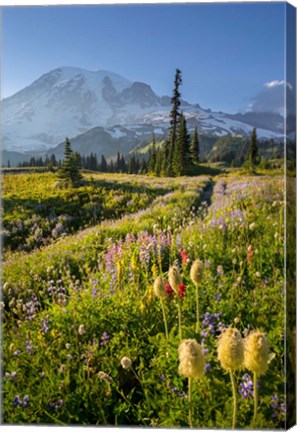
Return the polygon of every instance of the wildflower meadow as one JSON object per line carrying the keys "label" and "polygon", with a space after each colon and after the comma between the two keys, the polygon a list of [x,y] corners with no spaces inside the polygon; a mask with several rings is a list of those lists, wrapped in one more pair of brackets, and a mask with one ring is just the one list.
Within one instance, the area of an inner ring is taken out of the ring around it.
{"label": "wildflower meadow", "polygon": [[[51,173],[5,174],[3,181],[3,283],[1,307],[3,338],[3,423],[36,424],[215,428],[283,428],[291,406],[285,391],[285,357],[284,182],[282,175],[243,175],[235,171],[215,176],[165,178],[115,174],[84,174],[85,184],[76,189],[61,190],[55,187],[55,176]],[[288,344],[287,351],[293,364],[293,348]]]}

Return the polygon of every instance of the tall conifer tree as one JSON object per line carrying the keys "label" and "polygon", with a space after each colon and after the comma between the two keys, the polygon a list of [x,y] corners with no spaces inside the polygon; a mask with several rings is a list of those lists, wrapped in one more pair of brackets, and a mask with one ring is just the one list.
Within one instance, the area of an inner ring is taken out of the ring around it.
{"label": "tall conifer tree", "polygon": [[255,127],[252,131],[250,142],[246,159],[246,164],[252,169],[254,168],[257,163],[258,150],[257,143],[257,136],[256,129]]}
{"label": "tall conifer tree", "polygon": [[172,108],[170,114],[170,121],[169,140],[170,146],[169,144],[168,164],[167,171],[167,175],[172,175],[172,165],[176,142],[177,136],[178,126],[180,117],[180,113],[179,109],[181,104],[181,96],[179,88],[182,83],[181,71],[178,69],[176,69],[173,94],[171,100]]}
{"label": "tall conifer tree", "polygon": [[199,143],[199,139],[197,127],[196,127],[194,131],[194,133],[191,145],[191,158],[193,163],[198,163],[199,161],[200,148]]}
{"label": "tall conifer tree", "polygon": [[192,163],[191,159],[190,150],[190,139],[187,128],[186,120],[183,114],[181,114],[175,148],[172,165],[172,169],[175,176],[178,176],[187,174],[189,170]]}

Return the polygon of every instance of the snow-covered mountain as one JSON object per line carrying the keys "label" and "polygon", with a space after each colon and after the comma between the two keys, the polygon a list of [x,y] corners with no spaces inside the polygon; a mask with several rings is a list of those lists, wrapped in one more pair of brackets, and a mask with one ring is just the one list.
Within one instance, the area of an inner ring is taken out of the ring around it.
{"label": "snow-covered mountain", "polygon": [[[2,120],[3,150],[23,153],[49,151],[65,140],[66,136],[72,138],[82,134],[96,127],[104,128],[106,133],[116,142],[120,138],[123,148],[125,135],[130,139],[129,146],[153,133],[160,135],[166,134],[169,126],[170,96],[157,96],[149,85],[141,82],[132,82],[112,72],[100,70],[94,72],[72,67],[61,67],[42,76],[30,85],[9,98],[3,99],[2,104]],[[198,105],[192,105],[183,101],[181,108],[186,116],[190,130],[198,125],[200,133],[219,136],[226,134],[249,134],[255,125],[259,138],[281,138],[283,130],[283,118],[279,115],[269,123],[269,112],[261,124],[261,117],[257,116],[257,125],[249,118],[242,115],[237,116],[205,110]],[[102,150],[99,142],[98,153]],[[113,153],[112,147],[108,153]]]}

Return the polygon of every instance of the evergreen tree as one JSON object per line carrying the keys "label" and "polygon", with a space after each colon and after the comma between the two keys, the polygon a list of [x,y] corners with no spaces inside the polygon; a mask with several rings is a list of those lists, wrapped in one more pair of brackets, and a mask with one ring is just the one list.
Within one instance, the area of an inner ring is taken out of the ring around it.
{"label": "evergreen tree", "polygon": [[100,166],[99,170],[104,173],[107,172],[107,163],[105,158],[104,155],[101,155],[101,159]]}
{"label": "evergreen tree", "polygon": [[156,149],[155,135],[153,133],[153,139],[152,148],[150,149],[149,162],[149,172],[153,172],[155,171],[156,161],[157,152]]}
{"label": "evergreen tree", "polygon": [[158,178],[161,174],[162,166],[162,157],[163,153],[162,149],[158,149],[157,152],[156,158],[155,173]]}
{"label": "evergreen tree", "polygon": [[115,172],[118,173],[120,172],[120,165],[121,157],[120,152],[117,152],[117,156],[115,164]]}
{"label": "evergreen tree", "polygon": [[120,172],[125,173],[127,172],[127,168],[125,159],[123,154],[122,153],[120,160]]}
{"label": "evergreen tree", "polygon": [[70,140],[66,137],[64,148],[64,158],[61,166],[58,171],[58,178],[65,183],[69,183],[73,185],[77,185],[81,181],[82,177],[80,173],[80,158],[77,152],[73,153],[71,147]]}
{"label": "evergreen tree", "polygon": [[109,168],[108,172],[113,173],[115,172],[115,168],[113,160],[111,159]]}
{"label": "evergreen tree", "polygon": [[167,168],[167,175],[172,175],[172,167],[173,157],[175,152],[175,148],[177,136],[178,127],[180,116],[179,110],[181,103],[181,95],[179,91],[179,87],[182,83],[181,71],[178,69],[176,69],[174,85],[173,95],[171,99],[172,108],[170,114],[170,120],[169,141],[170,143],[169,148]]}
{"label": "evergreen tree", "polygon": [[142,174],[146,174],[148,171],[147,163],[145,159],[143,157],[141,164],[141,169],[140,167],[141,173]]}
{"label": "evergreen tree", "polygon": [[174,175],[178,176],[187,174],[191,165],[190,142],[190,137],[188,133],[187,127],[186,120],[183,114],[181,114],[180,117],[179,127],[176,142],[173,158],[172,165],[172,170]]}
{"label": "evergreen tree", "polygon": [[194,133],[191,145],[191,158],[193,163],[198,163],[199,161],[199,155],[200,151],[199,144],[199,139],[197,127],[196,127],[194,131]]}
{"label": "evergreen tree", "polygon": [[8,168],[11,168],[10,160],[8,160],[7,165]]}
{"label": "evergreen tree", "polygon": [[97,155],[92,152],[91,153],[89,157],[89,169],[95,171],[97,171],[98,170],[98,166]]}
{"label": "evergreen tree", "polygon": [[161,169],[161,175],[164,176],[169,176],[171,172],[171,164],[169,159],[170,151],[170,142],[171,141],[167,140],[166,141],[163,148],[161,160],[162,160]]}
{"label": "evergreen tree", "polygon": [[36,166],[36,162],[35,157],[31,157],[29,162],[29,166],[32,167]]}
{"label": "evergreen tree", "polygon": [[252,169],[256,166],[257,162],[258,150],[257,143],[257,139],[256,128],[254,128],[252,132],[246,160],[246,165],[251,169]]}
{"label": "evergreen tree", "polygon": [[138,174],[140,170],[140,163],[138,158],[136,158],[135,163],[135,173]]}
{"label": "evergreen tree", "polygon": [[57,163],[56,158],[54,154],[52,154],[50,158],[50,163],[51,163],[53,167],[57,166]]}

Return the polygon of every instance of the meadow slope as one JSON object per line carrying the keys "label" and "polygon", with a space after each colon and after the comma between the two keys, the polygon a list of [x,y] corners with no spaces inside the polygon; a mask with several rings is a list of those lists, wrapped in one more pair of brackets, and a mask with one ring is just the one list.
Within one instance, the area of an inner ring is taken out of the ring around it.
{"label": "meadow slope", "polygon": [[[249,177],[227,175],[214,178],[202,177],[167,179],[121,175],[95,176],[78,194],[89,195],[85,202],[94,209],[100,202],[100,218],[86,216],[86,228],[83,213],[77,219],[77,225],[57,237],[52,234],[53,225],[45,233],[43,212],[49,209],[49,197],[53,210],[58,204],[64,219],[67,212],[61,200],[67,201],[69,192],[53,190],[53,178],[48,174],[27,174],[28,190],[20,192],[13,182],[22,182],[21,176],[4,180],[4,227],[8,236],[12,236],[16,220],[23,224],[18,233],[25,245],[32,234],[30,230],[20,233],[26,220],[34,220],[42,231],[40,244],[33,239],[23,250],[7,249],[3,266],[3,294],[2,298],[4,375],[3,380],[3,422],[8,423],[40,423],[95,425],[119,425],[177,427],[189,425],[188,381],[178,373],[178,349],[181,331],[183,339],[194,338],[201,344],[205,358],[204,377],[193,381],[192,396],[193,426],[202,428],[230,428],[232,423],[232,392],[229,375],[221,366],[217,356],[217,339],[228,326],[236,327],[243,338],[257,328],[267,335],[270,350],[268,370],[258,380],[259,405],[257,419],[253,421],[254,391],[251,372],[244,368],[235,372],[238,401],[237,428],[284,428],[286,403],[284,396],[284,219],[283,178],[279,177],[259,176]],[[199,328],[197,333],[195,287],[190,276],[191,264],[198,258],[203,262],[203,276],[199,285]],[[168,285],[168,269],[174,265],[178,267],[182,280],[177,293]],[[165,280],[161,300],[154,292],[154,281],[159,276]],[[78,200],[72,207],[74,217],[80,205]],[[125,367],[124,357],[131,359],[132,365]],[[17,208],[12,204],[21,198],[18,193],[24,197]]]}

